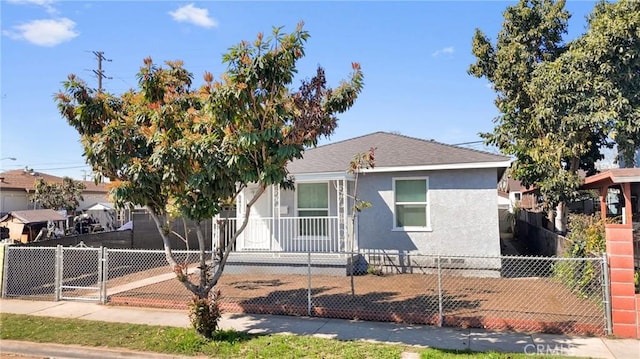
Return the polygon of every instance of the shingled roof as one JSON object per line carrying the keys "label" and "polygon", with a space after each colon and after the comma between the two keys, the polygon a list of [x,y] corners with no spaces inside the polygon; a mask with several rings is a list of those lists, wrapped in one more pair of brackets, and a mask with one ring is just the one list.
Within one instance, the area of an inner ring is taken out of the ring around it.
{"label": "shingled roof", "polygon": [[[48,183],[62,183],[64,178],[43,173],[21,170],[12,170],[0,173],[0,189],[5,190],[11,189],[16,190],[21,190],[30,192],[35,190],[35,185],[36,179],[41,178]],[[103,183],[97,185],[91,181],[78,181],[84,183],[85,187],[84,193],[90,192],[107,193],[108,191],[106,185]]]}
{"label": "shingled roof", "polygon": [[14,211],[9,214],[24,224],[45,222],[50,221],[60,221],[65,220],[65,216],[51,209],[41,209],[37,210],[32,210]]}
{"label": "shingled roof", "polygon": [[370,134],[310,149],[305,151],[302,159],[295,160],[286,167],[291,174],[344,172],[355,154],[367,151],[371,148],[376,148],[375,155],[376,169],[380,170],[403,167],[416,168],[422,167],[426,168],[431,167],[464,168],[483,167],[495,165],[495,167],[506,167],[510,160],[509,157],[471,149],[441,143],[431,140],[426,140],[385,132],[377,132]]}

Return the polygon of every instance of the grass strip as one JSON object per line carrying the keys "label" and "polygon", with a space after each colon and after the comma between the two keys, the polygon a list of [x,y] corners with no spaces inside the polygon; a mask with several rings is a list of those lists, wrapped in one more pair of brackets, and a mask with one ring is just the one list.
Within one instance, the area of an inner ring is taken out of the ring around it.
{"label": "grass strip", "polygon": [[[230,330],[217,332],[213,340],[208,340],[199,335],[193,329],[182,328],[59,318],[0,313],[0,339],[19,340],[43,343],[69,344],[93,347],[100,347],[189,356],[205,356],[219,358],[324,358],[399,359],[403,352],[419,353],[421,359],[450,358],[528,359],[537,357],[531,355],[507,353],[477,353],[466,351],[427,349],[409,346],[358,341],[342,341],[317,337],[275,334],[258,335]],[[552,356],[543,356],[548,359]]]}

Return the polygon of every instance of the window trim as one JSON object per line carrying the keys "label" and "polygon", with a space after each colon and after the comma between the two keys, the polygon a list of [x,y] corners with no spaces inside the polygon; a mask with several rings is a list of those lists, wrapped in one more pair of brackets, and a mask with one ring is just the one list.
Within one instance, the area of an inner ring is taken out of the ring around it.
{"label": "window trim", "polygon": [[[307,218],[324,217],[322,216],[318,216],[304,217],[300,215],[300,209],[298,205],[299,184],[325,184],[327,189],[327,208],[303,208],[302,211],[319,211],[326,210],[327,223],[326,234],[330,230],[328,226],[329,220],[328,220],[331,216],[331,210],[330,212],[331,204],[330,181],[300,181],[295,183],[295,217],[299,220],[302,218]],[[294,240],[325,240],[329,239],[329,235],[316,235],[300,234],[301,228],[298,228],[298,232]]]}
{"label": "window trim", "polygon": [[330,209],[331,205],[330,200],[329,185],[329,181],[312,181],[306,182],[296,182],[295,195],[295,199],[296,217],[301,217],[299,212],[300,212],[299,204],[298,200],[299,188],[299,184],[325,184],[327,188],[327,208],[303,208],[302,211],[312,211],[327,210],[327,217],[330,216]]}
{"label": "window trim", "polygon": [[[392,180],[393,201],[391,210],[393,215],[392,221],[392,231],[405,232],[428,232],[432,231],[430,215],[430,206],[431,202],[430,199],[429,178],[428,176],[418,176],[416,177],[393,177]],[[400,227],[396,226],[397,222],[397,213],[396,208],[397,204],[396,197],[396,182],[406,180],[424,180],[426,187],[426,202],[400,202],[404,204],[416,204],[420,205],[424,204],[425,208],[426,222],[426,226],[408,226]]]}

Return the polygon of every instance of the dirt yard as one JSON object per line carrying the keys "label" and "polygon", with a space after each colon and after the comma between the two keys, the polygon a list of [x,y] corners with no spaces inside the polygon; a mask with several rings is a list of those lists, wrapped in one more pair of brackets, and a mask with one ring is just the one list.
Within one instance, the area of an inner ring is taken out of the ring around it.
{"label": "dirt yard", "polygon": [[[565,285],[551,278],[485,278],[454,276],[442,276],[442,319],[439,314],[438,276],[425,274],[366,275],[354,277],[353,295],[350,276],[311,276],[310,289],[308,277],[303,275],[273,275],[261,273],[239,274],[224,274],[218,287],[222,293],[222,308],[228,312],[239,312],[304,316],[308,315],[337,318],[370,320],[463,327],[474,327],[503,330],[590,335],[600,335],[604,333],[604,312],[597,298],[583,298],[568,290]],[[116,305],[134,305],[173,308],[186,308],[192,295],[176,279],[144,286],[109,296],[110,303]],[[311,298],[311,313],[309,309],[309,298]]]}

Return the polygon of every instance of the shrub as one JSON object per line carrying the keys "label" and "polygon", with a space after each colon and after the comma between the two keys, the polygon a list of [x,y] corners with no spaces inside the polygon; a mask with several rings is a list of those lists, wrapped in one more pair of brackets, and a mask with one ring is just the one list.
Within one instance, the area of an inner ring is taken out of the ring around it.
{"label": "shrub", "polygon": [[[565,258],[586,258],[598,256],[605,251],[606,244],[605,239],[604,221],[593,216],[581,214],[570,215],[569,224],[569,232],[566,238],[570,244],[566,249],[564,255]],[[554,267],[554,275],[567,285],[571,289],[586,296],[599,292],[601,269],[598,262],[590,261],[559,261]]]}
{"label": "shrub", "polygon": [[220,290],[216,290],[210,294],[209,298],[202,298],[194,296],[189,306],[189,315],[190,321],[194,329],[200,334],[207,338],[211,338],[218,328],[218,324],[221,318],[221,311],[219,306]]}

